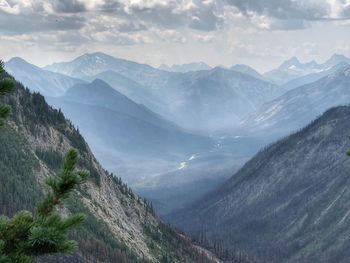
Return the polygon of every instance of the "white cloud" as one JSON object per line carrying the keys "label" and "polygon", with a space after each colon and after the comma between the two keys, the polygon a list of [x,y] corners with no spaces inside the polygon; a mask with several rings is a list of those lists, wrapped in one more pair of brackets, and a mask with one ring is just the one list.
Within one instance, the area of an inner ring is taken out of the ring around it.
{"label": "white cloud", "polygon": [[[248,59],[250,64],[262,64],[271,63],[290,55],[297,55],[307,57],[342,50],[348,53],[347,44],[350,40],[347,33],[350,22],[350,0],[45,0],[0,0],[0,43],[2,47],[11,43],[16,43],[15,53],[22,49],[24,44],[32,50],[48,50],[56,54],[65,50],[71,52],[112,49],[119,55],[124,53],[134,59],[136,54],[142,59],[147,54],[147,60],[168,61],[184,59],[188,62],[192,56],[195,61],[207,58],[209,64],[231,63],[236,59]],[[327,35],[332,35],[332,40],[337,40],[335,45],[330,44]],[[4,48],[0,55],[11,50]],[[187,54],[181,57],[185,49]],[[266,57],[273,58],[266,62]],[[313,50],[323,50],[318,53]]]}
{"label": "white cloud", "polygon": [[127,45],[147,44],[152,43],[152,42],[151,38],[141,34],[133,34],[117,33],[109,31],[106,31],[102,32],[96,32],[91,34],[92,39],[95,41],[111,43],[113,43],[116,45],[122,45],[120,46]]}
{"label": "white cloud", "polygon": [[10,14],[15,15],[26,12],[26,11],[33,10],[33,7],[34,1],[30,0],[22,0],[24,1],[18,0],[12,1],[4,0],[0,0],[0,11]]}
{"label": "white cloud", "polygon": [[210,43],[214,40],[214,36],[212,35],[207,34],[203,35],[202,34],[199,34],[195,35],[195,38],[198,42],[203,43]]}
{"label": "white cloud", "polygon": [[153,31],[160,39],[166,42],[174,42],[183,44],[187,42],[187,38],[182,34],[179,32],[175,30],[161,30],[154,28]]}

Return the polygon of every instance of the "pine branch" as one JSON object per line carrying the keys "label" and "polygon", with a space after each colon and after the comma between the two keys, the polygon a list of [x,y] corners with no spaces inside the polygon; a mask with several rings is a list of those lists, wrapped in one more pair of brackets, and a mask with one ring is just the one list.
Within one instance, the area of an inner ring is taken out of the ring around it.
{"label": "pine branch", "polygon": [[64,163],[63,168],[58,177],[48,177],[45,184],[51,188],[51,193],[48,193],[44,199],[44,201],[39,205],[38,212],[41,216],[47,215],[53,212],[55,207],[60,204],[62,200],[67,198],[71,191],[75,189],[79,185],[85,182],[88,176],[88,172],[84,171],[75,171],[75,169],[78,157],[78,152],[72,149],[68,153]]}
{"label": "pine branch", "polygon": [[76,165],[78,158],[78,154],[76,150],[70,150],[67,155],[61,173],[56,177],[52,176],[47,178],[46,183],[50,190],[46,195],[44,199],[38,208],[38,215],[33,226],[30,230],[29,236],[24,248],[25,254],[32,256],[46,255],[51,254],[68,254],[74,251],[77,246],[76,242],[68,239],[69,232],[84,222],[86,216],[82,214],[76,214],[63,218],[58,212],[56,208],[58,205],[62,203],[77,186],[86,181],[88,174],[86,171],[76,171]]}

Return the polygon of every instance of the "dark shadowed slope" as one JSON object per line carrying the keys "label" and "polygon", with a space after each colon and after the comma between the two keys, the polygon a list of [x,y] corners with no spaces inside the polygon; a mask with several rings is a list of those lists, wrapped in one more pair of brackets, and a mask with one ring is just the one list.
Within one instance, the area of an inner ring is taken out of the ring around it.
{"label": "dark shadowed slope", "polygon": [[198,232],[205,231],[209,236],[220,239],[233,246],[244,248],[260,257],[276,262],[350,262],[349,240],[350,229],[350,160],[346,153],[350,146],[348,136],[350,132],[350,107],[339,107],[330,110],[303,130],[282,140],[260,152],[224,185],[205,199],[199,202],[185,212],[172,218],[176,224],[191,232]]}

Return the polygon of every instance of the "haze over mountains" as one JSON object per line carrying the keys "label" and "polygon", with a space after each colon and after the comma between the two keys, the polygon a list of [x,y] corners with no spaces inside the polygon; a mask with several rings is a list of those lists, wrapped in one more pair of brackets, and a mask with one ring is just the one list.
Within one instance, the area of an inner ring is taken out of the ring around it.
{"label": "haze over mountains", "polygon": [[[74,77],[78,77],[88,80],[99,78],[104,80],[119,91],[124,92],[132,99],[141,103],[168,119],[177,123],[182,127],[194,130],[211,131],[234,127],[237,123],[238,117],[251,111],[263,103],[282,94],[283,90],[268,82],[253,78],[249,75],[221,68],[215,68],[210,70],[192,71],[184,73],[175,73],[159,70],[143,64],[117,59],[101,53],[84,54],[71,62],[57,63],[44,68]],[[132,90],[125,92],[127,78]],[[140,94],[134,90],[139,90],[144,95],[141,101]],[[113,76],[114,72],[119,74]],[[120,75],[124,76],[122,80]]]}
{"label": "haze over mountains", "polygon": [[[63,97],[55,98],[48,98],[48,102],[57,108],[61,108],[66,115],[79,127],[82,133],[87,139],[92,147],[96,152],[98,157],[104,160],[103,156],[108,156],[107,160],[111,159],[114,162],[103,161],[103,164],[112,171],[118,171],[119,166],[128,161],[130,166],[123,174],[126,180],[131,182],[142,177],[149,176],[150,172],[144,171],[140,175],[143,166],[139,167],[141,158],[144,162],[151,162],[148,166],[147,170],[153,170],[151,174],[157,174],[166,168],[161,166],[172,164],[174,170],[183,156],[189,156],[194,152],[208,151],[214,147],[214,142],[212,139],[197,135],[190,134],[174,124],[164,119],[144,106],[136,103],[112,88],[105,82],[98,79],[89,84],[79,84],[72,87]],[[158,163],[154,160],[160,160]],[[154,165],[152,165],[152,158]]]}
{"label": "haze over mountains", "polygon": [[282,89],[272,84],[242,73],[217,67],[208,71],[201,71],[171,76],[159,91],[160,95],[169,105],[169,110],[172,114],[172,118],[175,122],[184,127],[191,130],[197,130],[203,132],[214,132],[232,128],[236,126],[240,117],[246,115],[256,109],[265,102],[277,97],[283,93]]}
{"label": "haze over mountains", "polygon": [[120,59],[101,53],[83,54],[70,62],[55,63],[41,69],[20,59],[12,59],[5,66],[28,87],[45,95],[51,105],[61,109],[77,125],[98,158],[105,167],[117,174],[121,175],[141,193],[153,200],[156,207],[164,214],[183,208],[204,195],[222,183],[236,171],[262,147],[306,125],[330,107],[347,104],[349,100],[348,88],[349,80],[347,67],[349,59],[340,55],[335,55],[321,65],[315,62],[301,63],[296,57],[286,61],[279,68],[262,75],[247,65],[235,65],[228,69],[220,67],[210,68],[197,63],[176,67],[178,70],[160,70],[147,65]]}
{"label": "haze over mountains", "polygon": [[259,134],[263,136],[267,135],[276,138],[288,135],[291,131],[295,131],[305,126],[312,120],[331,107],[350,104],[350,65],[342,67],[335,72],[315,82],[298,87],[287,92],[280,97],[263,105],[260,109],[243,121],[242,129],[249,133]]}

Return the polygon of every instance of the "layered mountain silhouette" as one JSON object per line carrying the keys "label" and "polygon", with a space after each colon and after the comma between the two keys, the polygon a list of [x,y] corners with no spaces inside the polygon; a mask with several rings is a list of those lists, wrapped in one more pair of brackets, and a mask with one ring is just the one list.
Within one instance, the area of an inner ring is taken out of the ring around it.
{"label": "layered mountain silhouette", "polygon": [[[144,106],[136,103],[109,86],[108,84],[101,80],[96,80],[88,84],[79,84],[72,87],[63,97],[55,98],[48,98],[49,103],[57,108],[61,108],[68,118],[76,124],[91,146],[96,152],[99,159],[109,168],[113,168],[111,165],[122,165],[126,160],[132,156],[130,162],[134,162],[135,170],[131,173],[126,172],[126,175],[133,174],[134,179],[146,176],[150,173],[144,171],[144,174],[139,175],[136,168],[140,165],[135,159],[138,155],[138,158],[150,161],[151,158],[162,160],[160,163],[149,163],[148,168],[157,167],[167,160],[167,162],[173,161],[184,156],[190,155],[195,152],[208,151],[213,147],[214,142],[209,138],[202,136],[194,135],[185,131],[176,125],[164,119]],[[119,171],[115,167],[112,171]]]}
{"label": "layered mountain silhouette", "polygon": [[[71,62],[58,63],[45,67],[45,69],[75,77],[91,80],[97,77],[107,82],[114,88],[136,101],[140,102],[164,117],[179,124],[179,125],[192,130],[208,131],[232,128],[237,125],[237,121],[241,116],[249,113],[265,102],[274,98],[283,93],[283,89],[261,79],[257,79],[246,73],[219,68],[215,68],[211,70],[193,71],[182,73],[169,72],[153,68],[147,65],[119,59],[100,53],[84,54]],[[131,87],[127,89],[123,88],[126,84]]]}

